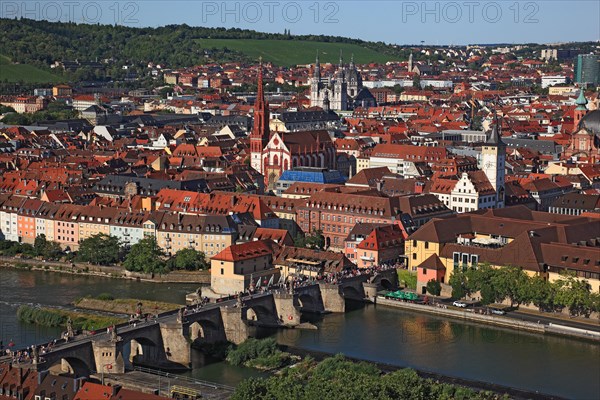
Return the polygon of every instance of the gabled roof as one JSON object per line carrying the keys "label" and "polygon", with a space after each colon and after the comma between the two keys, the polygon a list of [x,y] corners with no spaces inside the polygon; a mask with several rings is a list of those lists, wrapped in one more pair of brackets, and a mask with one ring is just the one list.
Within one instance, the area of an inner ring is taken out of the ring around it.
{"label": "gabled roof", "polygon": [[232,245],[223,250],[216,255],[212,257],[212,260],[231,262],[235,262],[252,259],[269,255],[273,255],[278,246],[272,241],[267,239],[265,240],[253,241],[240,244]]}
{"label": "gabled roof", "polygon": [[365,250],[373,250],[378,251],[394,247],[399,248],[403,247],[403,243],[404,243],[402,230],[396,225],[389,225],[385,226],[374,228],[364,240],[358,244],[357,248]]}
{"label": "gabled roof", "polygon": [[419,268],[429,269],[436,270],[446,270],[445,266],[444,265],[440,259],[437,254],[433,254],[416,267]]}

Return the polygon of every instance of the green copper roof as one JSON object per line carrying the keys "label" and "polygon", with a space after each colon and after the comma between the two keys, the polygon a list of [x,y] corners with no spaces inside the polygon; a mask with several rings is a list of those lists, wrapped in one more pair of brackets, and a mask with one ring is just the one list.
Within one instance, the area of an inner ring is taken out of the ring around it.
{"label": "green copper roof", "polygon": [[588,102],[586,98],[585,97],[583,89],[581,89],[580,92],[579,96],[575,102],[578,107],[577,106],[576,110],[586,110],[586,106]]}

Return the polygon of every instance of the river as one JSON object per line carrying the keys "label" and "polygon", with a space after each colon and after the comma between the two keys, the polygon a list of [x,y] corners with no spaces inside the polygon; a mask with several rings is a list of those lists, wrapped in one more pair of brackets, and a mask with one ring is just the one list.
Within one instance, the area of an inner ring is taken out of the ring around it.
{"label": "river", "polygon": [[[473,324],[381,306],[370,305],[365,307],[358,307],[344,314],[333,314],[313,320],[320,330],[282,330],[275,335],[279,343],[304,349],[332,353],[342,353],[353,357],[443,374],[577,399],[600,399],[600,345],[575,339],[539,335]],[[195,284],[161,284],[104,278],[31,271],[0,269],[0,337],[6,345],[11,338],[19,347],[35,342],[40,343],[56,337],[60,332],[61,328],[40,328],[33,325],[20,323],[14,314],[20,304],[37,304],[64,307],[81,296],[109,293],[116,297],[137,298],[184,303],[186,293],[196,290]],[[197,354],[194,365],[205,365],[188,374],[198,378],[233,385],[250,376],[261,376],[257,371],[234,367],[225,363],[205,361]]]}

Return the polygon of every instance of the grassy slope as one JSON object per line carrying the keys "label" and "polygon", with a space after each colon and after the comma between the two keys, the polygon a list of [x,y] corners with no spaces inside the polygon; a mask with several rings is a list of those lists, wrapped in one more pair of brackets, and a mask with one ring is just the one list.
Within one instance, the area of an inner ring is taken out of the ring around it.
{"label": "grassy slope", "polygon": [[16,82],[23,81],[27,83],[57,83],[65,79],[59,76],[31,65],[23,64],[12,64],[7,56],[0,55],[0,81],[8,80],[8,82]]}
{"label": "grassy slope", "polygon": [[352,53],[356,63],[382,62],[391,61],[390,56],[353,44],[288,40],[224,39],[197,39],[202,48],[222,48],[226,47],[231,50],[240,51],[252,58],[257,59],[261,55],[265,61],[269,61],[279,65],[288,65],[305,64],[314,62],[318,50],[320,54],[320,62],[325,63],[337,63],[339,59],[340,48],[347,63],[350,59]]}

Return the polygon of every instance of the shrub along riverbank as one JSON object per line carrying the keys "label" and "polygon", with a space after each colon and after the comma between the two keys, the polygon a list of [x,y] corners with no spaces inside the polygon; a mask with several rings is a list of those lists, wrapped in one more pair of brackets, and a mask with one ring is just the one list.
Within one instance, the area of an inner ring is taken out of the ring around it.
{"label": "shrub along riverbank", "polygon": [[245,341],[235,348],[232,348],[228,351],[226,360],[230,363],[237,366],[243,365],[249,367],[266,370],[281,368],[289,364],[292,359],[291,354],[280,351],[274,338],[269,338],[261,340],[250,338]]}
{"label": "shrub along riverbank", "polygon": [[282,370],[280,374],[267,378],[252,378],[245,380],[238,385],[231,399],[235,400],[286,399],[327,399],[331,398],[363,400],[382,399],[439,399],[470,400],[507,399],[509,396],[489,391],[477,391],[461,386],[419,377],[416,371],[409,369],[401,369],[393,372],[385,373],[372,363],[349,361],[340,354],[317,363],[310,355],[300,362]]}
{"label": "shrub along riverbank", "polygon": [[78,312],[68,311],[41,307],[43,308],[39,308],[23,305],[17,309],[17,316],[20,321],[30,323],[51,327],[66,327],[68,319],[71,319],[74,329],[95,330],[126,322],[126,320],[119,318]]}

